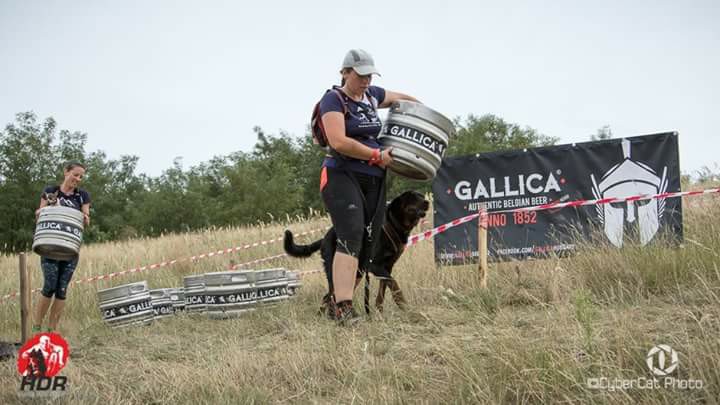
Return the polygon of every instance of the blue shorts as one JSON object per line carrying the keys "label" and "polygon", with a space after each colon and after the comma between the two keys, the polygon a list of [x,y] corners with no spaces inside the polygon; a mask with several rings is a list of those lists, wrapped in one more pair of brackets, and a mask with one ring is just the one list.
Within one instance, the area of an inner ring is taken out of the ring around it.
{"label": "blue shorts", "polygon": [[49,299],[55,296],[56,299],[63,300],[66,298],[66,294],[71,278],[78,263],[79,257],[69,261],[60,261],[42,257],[41,260],[41,266],[44,277],[44,283],[41,294]]}

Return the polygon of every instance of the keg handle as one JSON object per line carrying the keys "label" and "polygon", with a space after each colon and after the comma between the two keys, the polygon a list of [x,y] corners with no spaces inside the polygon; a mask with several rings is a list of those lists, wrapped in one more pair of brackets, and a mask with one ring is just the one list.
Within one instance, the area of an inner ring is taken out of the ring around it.
{"label": "keg handle", "polygon": [[169,296],[169,293],[166,291],[162,290],[156,291],[150,290],[150,296],[156,298],[160,298],[164,297]]}
{"label": "keg handle", "polygon": [[411,152],[406,151],[402,149],[397,148],[393,148],[392,154],[394,158],[398,157],[402,159],[407,159],[412,160],[419,159],[419,157],[415,154]]}
{"label": "keg handle", "polygon": [[144,285],[134,285],[130,287],[130,290],[133,292],[140,292],[144,291],[145,287]]}

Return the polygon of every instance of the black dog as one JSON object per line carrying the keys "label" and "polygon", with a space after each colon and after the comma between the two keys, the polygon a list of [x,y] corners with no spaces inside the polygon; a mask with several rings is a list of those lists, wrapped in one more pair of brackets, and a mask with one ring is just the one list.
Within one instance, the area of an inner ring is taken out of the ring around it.
{"label": "black dog", "polygon": [[[376,307],[382,312],[385,292],[385,288],[389,288],[396,303],[403,310],[406,306],[406,301],[398,284],[391,275],[393,267],[402,254],[411,231],[426,214],[429,207],[429,203],[422,194],[414,191],[406,191],[394,199],[386,209],[381,238],[370,253],[371,261],[367,270],[380,279],[379,291],[376,300]],[[328,284],[328,293],[323,299],[322,311],[326,311],[333,301],[332,265],[337,243],[337,238],[334,228],[330,228],[323,238],[308,245],[295,245],[291,231],[285,230],[284,249],[287,254],[294,257],[308,257],[320,249]],[[358,269],[355,286],[357,286],[364,272]],[[369,311],[367,299],[366,295],[366,311]]]}

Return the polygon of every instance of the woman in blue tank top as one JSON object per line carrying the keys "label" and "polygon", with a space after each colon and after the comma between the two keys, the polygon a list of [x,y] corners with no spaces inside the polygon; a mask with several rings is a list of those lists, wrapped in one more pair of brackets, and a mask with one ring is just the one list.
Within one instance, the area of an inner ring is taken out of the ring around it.
{"label": "woman in blue tank top", "polygon": [[[52,331],[56,329],[65,305],[66,294],[71,279],[79,260],[79,255],[70,260],[55,260],[41,256],[41,268],[43,272],[44,282],[35,310],[33,324],[33,333],[40,332],[42,323],[49,308],[48,330]],[[85,167],[82,163],[72,162],[64,166],[64,179],[61,185],[46,187],[42,194],[39,207],[36,211],[36,220],[41,208],[49,205],[55,204],[80,210],[83,214],[85,227],[90,224],[90,197],[89,193],[78,187],[85,174]]]}
{"label": "woman in blue tank top", "polygon": [[393,102],[401,100],[418,101],[412,96],[387,90],[371,85],[372,76],[379,73],[371,56],[362,49],[353,49],[346,54],[341,68],[342,84],[325,93],[320,102],[320,114],[331,152],[324,160],[321,171],[321,193],[324,204],[330,215],[337,237],[337,245],[332,265],[333,273],[327,278],[334,295],[327,297],[331,317],[343,324],[351,323],[359,317],[353,309],[352,301],[357,269],[365,270],[370,253],[370,235],[377,234],[384,216],[386,167],[392,163],[392,148],[383,150],[377,140],[382,124],[377,113],[378,108],[388,108]]}

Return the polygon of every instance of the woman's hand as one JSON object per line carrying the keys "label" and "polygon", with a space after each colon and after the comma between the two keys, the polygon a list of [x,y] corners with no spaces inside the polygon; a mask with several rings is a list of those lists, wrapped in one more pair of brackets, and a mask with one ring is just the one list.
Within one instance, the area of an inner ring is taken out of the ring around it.
{"label": "woman's hand", "polygon": [[90,222],[90,218],[88,214],[83,213],[83,220],[84,224],[86,227],[89,226]]}
{"label": "woman's hand", "polygon": [[385,100],[377,108],[388,108],[396,101],[404,100],[416,102],[423,104],[419,100],[412,96],[402,93],[386,90]]}
{"label": "woman's hand", "polygon": [[388,148],[381,151],[381,159],[378,165],[384,169],[388,167],[393,163],[393,159],[392,154],[393,146]]}

